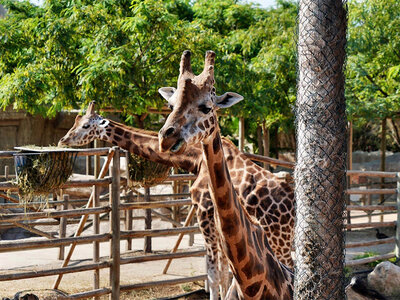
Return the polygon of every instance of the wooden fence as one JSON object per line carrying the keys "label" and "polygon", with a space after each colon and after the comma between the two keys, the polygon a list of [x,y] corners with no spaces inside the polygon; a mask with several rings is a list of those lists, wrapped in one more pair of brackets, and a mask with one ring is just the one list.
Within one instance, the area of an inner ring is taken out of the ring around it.
{"label": "wooden fence", "polygon": [[[97,179],[68,181],[62,188],[75,187],[92,187],[92,192],[84,208],[68,209],[68,204],[81,205],[86,203],[82,200],[70,200],[68,195],[63,195],[62,200],[50,201],[52,205],[64,206],[62,210],[47,212],[40,211],[34,202],[27,205],[30,212],[6,214],[0,215],[0,228],[20,227],[46,238],[26,241],[14,241],[0,242],[0,252],[17,251],[54,247],[60,247],[59,257],[64,260],[60,268],[52,269],[44,269],[33,272],[23,272],[0,275],[0,281],[6,281],[45,276],[58,275],[53,288],[58,287],[64,274],[91,270],[94,272],[93,289],[69,296],[72,299],[80,299],[110,294],[110,299],[118,299],[121,292],[163,285],[169,285],[202,280],[206,280],[206,274],[169,280],[125,285],[120,285],[120,265],[150,261],[168,260],[164,273],[165,273],[172,259],[187,257],[204,256],[206,250],[175,252],[184,234],[191,234],[199,232],[198,226],[190,226],[194,211],[193,205],[189,211],[184,224],[153,211],[153,217],[158,217],[174,224],[176,228],[133,230],[130,224],[132,220],[132,210],[139,209],[151,210],[157,208],[168,207],[191,206],[191,201],[187,194],[151,195],[147,193],[137,197],[141,202],[129,202],[121,203],[121,198],[125,200],[129,199],[130,195],[120,196],[121,186],[125,184],[128,179],[121,176],[120,159],[120,149],[114,148],[87,149],[79,152],[77,156],[106,155],[105,163],[99,171]],[[351,204],[347,206],[347,212],[364,211],[368,217],[374,211],[397,213],[397,221],[387,222],[370,222],[354,224],[350,222],[346,225],[346,229],[365,228],[376,228],[396,225],[399,221],[400,193],[400,173],[388,172],[348,171],[349,178],[369,177],[388,178],[394,178],[397,182],[397,188],[381,189],[371,189],[351,188],[347,189],[347,195],[374,195],[379,194],[396,195],[397,202],[392,205],[357,205]],[[172,235],[180,235],[170,254],[153,254],[131,257],[121,257],[120,240],[127,240],[127,250],[131,250],[130,241],[135,238],[147,238]],[[399,257],[400,230],[397,226],[396,237],[365,242],[347,243],[345,248],[365,247],[383,244],[394,244],[395,252],[368,258],[345,262],[348,267],[381,259],[387,259],[395,256]],[[68,265],[77,244],[93,244],[93,262],[77,266]],[[293,163],[286,162],[257,155],[247,154],[250,159],[270,164],[293,168]],[[110,268],[110,287],[99,288],[99,269]],[[58,238],[33,227],[39,225],[56,225],[60,225],[60,232]],[[111,253],[109,258],[100,260],[99,253],[99,242],[110,242]],[[0,205],[2,209],[18,207],[18,200],[9,195],[0,193],[0,197],[5,198],[8,202]],[[109,215],[109,232],[100,234],[99,228],[100,220],[104,215]],[[195,180],[195,175],[170,175],[166,181]],[[81,236],[90,215],[93,215],[92,225],[94,229],[94,234]],[[79,224],[73,237],[65,237],[66,224]],[[0,191],[17,191],[17,187],[9,182],[0,182]],[[99,188],[103,186],[109,186],[109,197],[100,196]],[[120,229],[120,211],[126,211],[125,218],[125,230]],[[0,158],[11,158],[15,151],[0,152]],[[109,200],[107,205],[100,205],[100,200]],[[182,199],[165,201],[164,198],[180,198]],[[64,246],[70,246],[67,254],[64,253]],[[67,218],[81,216],[79,220]],[[39,222],[32,222],[38,219],[46,219]],[[159,201],[149,201],[155,198]],[[55,222],[54,218],[61,218]],[[112,166],[109,170],[112,161]]]}
{"label": "wooden fence", "polygon": [[[175,221],[175,225],[180,227],[166,229],[120,230],[120,212],[138,209],[149,209],[187,205],[191,206],[191,199],[187,198],[175,200],[148,202],[152,195],[147,195],[144,202],[120,203],[121,184],[126,184],[127,178],[121,178],[120,159],[120,150],[116,147],[111,149],[91,149],[79,152],[78,156],[93,155],[107,155],[107,159],[99,173],[99,179],[69,181],[61,188],[76,187],[92,187],[92,193],[84,208],[72,209],[67,209],[67,205],[72,202],[67,195],[63,195],[63,201],[51,201],[50,205],[63,205],[63,209],[58,211],[39,211],[34,202],[26,206],[33,212],[0,214],[0,228],[20,227],[46,238],[30,239],[26,241],[0,241],[0,252],[19,251],[43,248],[60,247],[60,255],[64,259],[60,268],[44,269],[33,272],[22,272],[0,275],[0,282],[5,281],[56,275],[58,276],[53,286],[54,290],[58,287],[64,274],[93,270],[94,274],[93,290],[71,295],[70,299],[81,299],[109,294],[111,299],[119,299],[119,293],[143,288],[197,281],[206,279],[206,274],[160,281],[125,285],[120,285],[120,265],[151,261],[166,260],[188,257],[205,256],[205,250],[189,251],[176,253],[179,242],[169,254],[155,254],[131,257],[120,257],[120,240],[129,240],[136,238],[153,237],[179,235],[180,240],[186,234],[198,233],[200,229],[196,226],[188,226],[190,221],[194,214],[193,205],[184,224]],[[93,244],[93,262],[77,266],[68,266],[69,262],[76,246],[82,244]],[[34,228],[37,224],[48,225],[60,224],[60,234],[57,238],[47,233]],[[99,288],[99,269],[110,268],[110,286],[105,288]],[[67,218],[80,216],[78,227],[73,237],[65,237],[65,227],[67,223],[75,223]],[[99,234],[100,215],[109,214],[110,227],[108,233]],[[100,261],[99,252],[99,243],[110,241],[110,257]],[[100,206],[100,192],[99,187],[109,185],[109,204]],[[93,214],[93,222],[94,234],[81,236],[89,216]],[[13,208],[17,206],[18,200],[6,194],[0,195],[11,203],[0,204],[0,208]],[[17,191],[17,187],[11,182],[0,182],[0,191]],[[192,180],[196,177],[190,175],[173,175],[166,179],[171,181]],[[0,152],[0,157],[11,158],[14,152]],[[156,195],[158,199],[169,196],[182,197],[182,195]],[[67,254],[64,258],[64,246],[70,246]],[[110,176],[106,176],[110,165],[114,161],[110,170]],[[164,215],[159,214],[155,216],[167,219]],[[74,202],[78,205],[82,204],[82,200]],[[39,223],[32,220],[45,219]],[[49,219],[60,218],[60,222]]]}

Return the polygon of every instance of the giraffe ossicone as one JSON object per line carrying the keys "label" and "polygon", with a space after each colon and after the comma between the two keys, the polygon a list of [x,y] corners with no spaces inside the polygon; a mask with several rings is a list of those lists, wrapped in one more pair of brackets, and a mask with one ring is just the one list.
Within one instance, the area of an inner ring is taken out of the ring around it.
{"label": "giraffe ossicone", "polygon": [[192,71],[190,61],[190,52],[186,51],[182,55],[178,80],[177,89],[161,89],[160,93],[166,98],[169,104],[173,109],[159,132],[160,151],[165,152],[183,153],[186,145],[201,142],[203,159],[209,179],[209,190],[215,210],[215,221],[217,230],[220,235],[221,247],[228,260],[235,279],[225,299],[235,298],[246,299],[293,299],[293,275],[289,269],[279,261],[269,244],[267,234],[261,224],[255,221],[250,216],[239,200],[232,182],[225,158],[216,113],[220,102],[225,106],[231,106],[244,98],[236,93],[226,93],[220,97],[216,96],[214,86],[214,67],[215,53],[211,51],[206,52],[204,69],[200,75],[195,76]]}

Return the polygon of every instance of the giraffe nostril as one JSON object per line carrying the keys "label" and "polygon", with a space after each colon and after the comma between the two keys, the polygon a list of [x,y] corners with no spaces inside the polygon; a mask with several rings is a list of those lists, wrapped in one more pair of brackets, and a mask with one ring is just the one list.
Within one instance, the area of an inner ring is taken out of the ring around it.
{"label": "giraffe nostril", "polygon": [[169,137],[170,136],[174,133],[175,129],[172,127],[171,127],[167,129],[164,134],[165,137]]}

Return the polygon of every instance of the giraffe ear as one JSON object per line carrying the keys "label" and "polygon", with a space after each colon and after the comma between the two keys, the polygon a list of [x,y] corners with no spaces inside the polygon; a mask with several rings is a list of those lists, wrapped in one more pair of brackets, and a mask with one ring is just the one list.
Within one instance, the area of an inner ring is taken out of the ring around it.
{"label": "giraffe ear", "polygon": [[216,99],[216,103],[215,103],[218,108],[227,108],[243,100],[243,96],[242,96],[239,94],[232,92],[227,92],[220,96],[217,96]]}
{"label": "giraffe ear", "polygon": [[173,87],[163,87],[158,90],[158,91],[164,99],[168,101],[172,96],[175,92],[177,90]]}

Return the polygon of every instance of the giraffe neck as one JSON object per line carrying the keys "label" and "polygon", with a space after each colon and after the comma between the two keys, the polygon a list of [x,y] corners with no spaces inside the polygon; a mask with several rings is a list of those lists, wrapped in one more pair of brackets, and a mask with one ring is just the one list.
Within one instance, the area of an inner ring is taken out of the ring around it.
{"label": "giraffe neck", "polygon": [[130,152],[142,157],[161,164],[181,168],[190,172],[197,173],[199,168],[201,153],[201,149],[198,147],[191,147],[182,154],[166,153],[159,151],[158,134],[155,132],[129,127],[111,120],[110,119],[104,135],[101,136],[101,140],[103,140],[118,146]]}
{"label": "giraffe neck", "polygon": [[207,166],[210,184],[210,192],[212,200],[216,208],[216,226],[221,235],[222,244],[223,250],[227,256],[234,275],[240,287],[239,292],[241,297],[247,299],[291,299],[292,291],[292,279],[289,270],[280,264],[269,245],[266,235],[261,226],[252,223],[239,202],[233,187],[225,159],[219,129],[214,134],[202,142],[203,152],[203,158]]}

